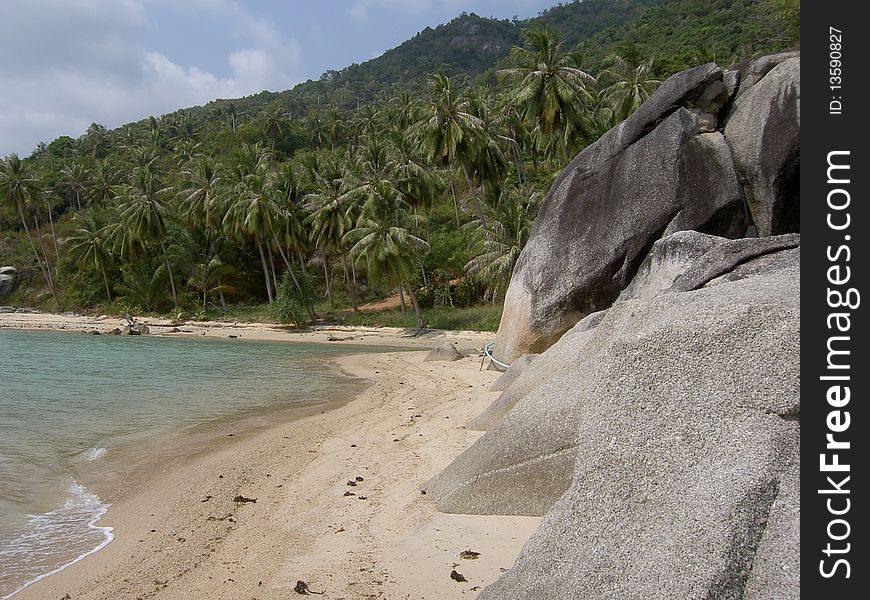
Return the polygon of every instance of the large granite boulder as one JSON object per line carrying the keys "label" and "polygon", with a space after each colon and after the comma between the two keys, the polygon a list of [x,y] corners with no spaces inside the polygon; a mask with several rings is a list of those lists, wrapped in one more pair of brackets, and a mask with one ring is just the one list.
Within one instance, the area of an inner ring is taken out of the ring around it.
{"label": "large granite boulder", "polygon": [[[445,487],[452,464],[429,489],[439,502],[466,513],[480,506],[511,509],[524,496],[534,499],[528,506],[544,506],[541,486],[555,502],[511,569],[479,595],[482,600],[515,600],[544,597],[549,600],[658,598],[678,600],[799,598],[799,248],[753,257],[734,269],[743,273],[730,280],[725,273],[694,291],[671,291],[616,303],[593,328],[567,334],[533,363],[540,370],[556,355],[560,367],[539,383],[489,432],[465,453],[489,455],[473,459],[488,469]],[[517,467],[513,471],[498,454],[509,454]],[[574,348],[573,366],[566,366],[566,354]],[[573,457],[566,476],[564,455]],[[555,473],[551,457],[561,452]],[[508,488],[500,491],[487,478]],[[555,434],[561,444],[547,441]]]}
{"label": "large granite boulder", "polygon": [[588,313],[608,308],[632,279],[656,240],[678,231],[691,230],[729,238],[743,237],[751,224],[761,237],[799,231],[799,52],[760,57],[724,74],[712,63],[671,76],[636,113],[580,153],[558,176],[542,205],[528,243],[518,259],[508,290],[493,354],[508,363],[524,353],[543,351]]}
{"label": "large granite boulder", "polygon": [[527,244],[518,261],[505,299],[505,307],[494,350],[496,357],[507,363],[523,353],[543,351],[584,315],[609,306],[633,276],[655,240],[676,231],[692,229],[727,237],[743,236],[747,226],[743,194],[725,138],[716,130],[718,112],[729,96],[720,68],[711,64],[673,75],[635,114],[580,153],[555,181],[542,205]]}
{"label": "large granite boulder", "polygon": [[738,96],[730,108],[724,130],[725,138],[731,150],[752,219],[760,237],[800,231],[799,215],[800,117],[800,54],[790,53],[756,60],[746,67],[753,78],[742,81],[738,89]]}
{"label": "large granite boulder", "polygon": [[0,297],[7,295],[13,291],[17,282],[18,275],[18,271],[15,267],[9,266],[0,267]]}

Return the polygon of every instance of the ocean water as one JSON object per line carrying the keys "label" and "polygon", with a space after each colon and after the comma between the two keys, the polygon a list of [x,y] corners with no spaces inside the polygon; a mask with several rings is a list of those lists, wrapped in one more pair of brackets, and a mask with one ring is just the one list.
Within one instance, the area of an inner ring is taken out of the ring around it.
{"label": "ocean water", "polygon": [[345,354],[387,350],[381,347],[140,336],[136,337],[0,330],[0,600],[5,600],[22,587],[76,561],[112,542],[112,531],[98,522],[109,506],[82,482],[82,473],[125,472],[112,458],[141,455],[140,448],[159,447],[158,441],[208,429],[208,425],[244,421],[256,424],[256,418],[289,408],[349,397],[364,388],[364,383],[328,369],[326,360]]}

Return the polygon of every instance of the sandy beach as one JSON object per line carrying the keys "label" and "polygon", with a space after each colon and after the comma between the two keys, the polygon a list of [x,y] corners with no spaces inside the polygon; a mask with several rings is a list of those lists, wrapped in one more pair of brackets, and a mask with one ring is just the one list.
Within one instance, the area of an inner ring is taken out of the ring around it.
{"label": "sandy beach", "polygon": [[[99,524],[114,527],[115,540],[103,550],[17,594],[17,599],[284,599],[295,597],[298,580],[325,599],[438,599],[471,598],[513,564],[513,560],[540,520],[536,518],[441,514],[421,491],[425,483],[482,434],[467,430],[465,424],[498,396],[487,389],[498,373],[482,370],[478,350],[491,335],[472,332],[431,332],[420,338],[405,337],[402,331],[367,328],[324,328],[301,334],[263,324],[184,323],[175,334],[326,342],[330,337],[365,344],[432,347],[450,339],[469,355],[457,362],[425,362],[425,351],[351,355],[335,361],[337,369],[373,382],[358,398],[328,409],[236,435],[229,435],[181,460],[168,463],[115,490],[96,489],[113,504]],[[118,319],[15,313],[0,315],[0,327],[78,331],[108,331],[118,325]],[[168,322],[145,320],[154,333],[171,329]],[[459,557],[467,549],[481,554],[474,560]],[[468,581],[450,578],[453,570]]]}

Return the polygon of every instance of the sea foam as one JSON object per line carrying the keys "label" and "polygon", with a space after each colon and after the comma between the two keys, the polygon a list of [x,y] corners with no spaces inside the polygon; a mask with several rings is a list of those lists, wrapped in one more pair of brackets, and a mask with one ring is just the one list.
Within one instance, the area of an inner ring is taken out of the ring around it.
{"label": "sea foam", "polygon": [[[114,539],[113,528],[96,525],[110,507],[74,480],[69,487],[69,496],[60,508],[38,515],[29,515],[21,533],[15,538],[0,546],[0,570],[8,576],[23,582],[0,600],[7,600],[27,587],[76,563],[107,546]],[[71,559],[71,553],[65,556],[63,552],[71,549],[78,553]]]}

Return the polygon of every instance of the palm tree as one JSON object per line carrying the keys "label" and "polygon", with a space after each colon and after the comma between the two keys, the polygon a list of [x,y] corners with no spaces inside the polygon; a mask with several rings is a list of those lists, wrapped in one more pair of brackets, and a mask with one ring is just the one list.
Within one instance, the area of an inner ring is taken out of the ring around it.
{"label": "palm tree", "polygon": [[528,48],[514,47],[511,51],[511,58],[515,66],[497,71],[500,76],[517,82],[513,94],[513,101],[523,109],[524,117],[537,124],[544,136],[557,138],[565,161],[569,159],[569,141],[578,122],[580,112],[580,99],[588,97],[586,85],[594,81],[593,77],[575,65],[572,56],[562,53],[562,39],[556,30],[547,26],[539,26],[524,31],[522,36]]}
{"label": "palm tree", "polygon": [[[268,299],[271,304],[274,300],[273,284],[270,280],[270,274],[275,268],[269,269],[263,245],[264,240],[268,241],[271,231],[271,223],[274,218],[273,207],[268,198],[267,180],[264,168],[258,168],[245,176],[228,192],[231,196],[228,202],[228,208],[223,220],[224,230],[240,240],[254,240],[260,256]],[[235,171],[239,172],[238,165]]]}
{"label": "palm tree", "polygon": [[396,191],[387,180],[371,181],[366,192],[367,198],[356,227],[345,234],[345,239],[353,244],[350,250],[351,258],[356,261],[365,256],[369,279],[389,289],[395,286],[407,289],[415,309],[416,315],[421,331],[425,325],[420,306],[412,285],[409,285],[409,279],[415,268],[414,263],[418,252],[428,252],[429,246],[425,241],[411,234],[408,228],[410,219],[401,204]]}
{"label": "palm tree", "polygon": [[277,140],[284,134],[288,123],[287,113],[280,105],[276,104],[266,110],[264,117],[264,134],[271,142],[271,150],[274,152]]}
{"label": "palm tree", "polygon": [[[431,94],[428,115],[419,125],[418,135],[427,151],[428,159],[445,168],[459,164],[465,173],[469,188],[473,188],[469,175],[468,169],[476,153],[476,148],[483,133],[483,122],[472,113],[470,103],[454,91],[450,79],[445,75],[439,73],[431,76],[430,83]],[[452,175],[449,180],[454,205],[457,228],[459,225],[459,211]]]}
{"label": "palm tree", "polygon": [[136,167],[131,175],[130,182],[121,188],[119,196],[119,222],[125,231],[131,244],[141,247],[156,242],[160,247],[169,280],[175,309],[179,308],[175,282],[165,242],[167,231],[167,223],[172,209],[168,200],[171,194],[171,188],[161,188],[157,175],[150,164],[145,167]]}
{"label": "palm tree", "polygon": [[648,99],[651,94],[662,82],[651,77],[652,59],[643,62],[633,63],[618,55],[611,55],[608,59],[608,67],[598,76],[602,79],[609,79],[613,82],[603,90],[604,96],[610,103],[618,120],[626,119],[644,102]]}
{"label": "palm tree", "polygon": [[109,138],[108,131],[104,125],[92,123],[88,128],[83,138],[84,145],[87,149],[89,154],[98,159],[103,158],[108,154],[109,146]]}
{"label": "palm tree", "polygon": [[120,293],[126,303],[150,312],[156,311],[165,297],[165,279],[166,273],[164,265],[155,265],[149,258],[143,257],[134,262],[124,271],[122,282],[117,286]]}
{"label": "palm tree", "polygon": [[309,165],[309,171],[315,183],[315,191],[306,195],[304,201],[309,214],[304,223],[310,226],[311,237],[322,256],[327,296],[334,306],[334,300],[330,282],[328,260],[329,250],[340,249],[344,235],[350,228],[354,220],[355,198],[357,190],[348,173],[344,173],[334,158],[319,160]]}
{"label": "palm tree", "polygon": [[215,230],[221,226],[223,217],[218,206],[222,191],[222,166],[209,156],[198,156],[194,161],[182,170],[183,182],[179,191],[180,203],[179,208],[187,223],[191,228],[205,228]]}
{"label": "palm tree", "polygon": [[114,168],[104,161],[98,161],[92,173],[88,193],[91,204],[98,203],[105,203],[114,198],[116,194],[116,187],[120,181],[118,170]]}
{"label": "palm tree", "polygon": [[475,219],[465,225],[477,240],[479,253],[465,265],[467,273],[485,286],[485,295],[494,301],[506,292],[515,265],[520,253],[527,242],[534,218],[534,210],[539,197],[522,188],[510,189],[506,187],[500,192],[498,200],[487,205],[487,219]]}
{"label": "palm tree", "polygon": [[110,263],[112,256],[110,251],[111,247],[110,230],[100,226],[93,214],[89,211],[76,215],[78,227],[70,238],[70,254],[75,260],[77,264],[85,264],[90,263],[101,275],[105,288],[108,302],[112,302],[112,296],[106,272],[106,265]]}
{"label": "palm tree", "polygon": [[[59,301],[53,280],[50,264],[40,230],[37,211],[43,193],[39,182],[25,162],[20,160],[17,154],[13,153],[0,162],[0,197],[13,212],[17,212],[34,256],[58,308]],[[27,215],[31,215],[36,231],[36,237],[41,249],[41,255],[38,251],[29,227]]]}
{"label": "palm tree", "polygon": [[89,182],[89,171],[79,162],[73,162],[62,169],[61,173],[63,186],[74,194],[78,210],[82,211],[81,197],[87,190]]}

